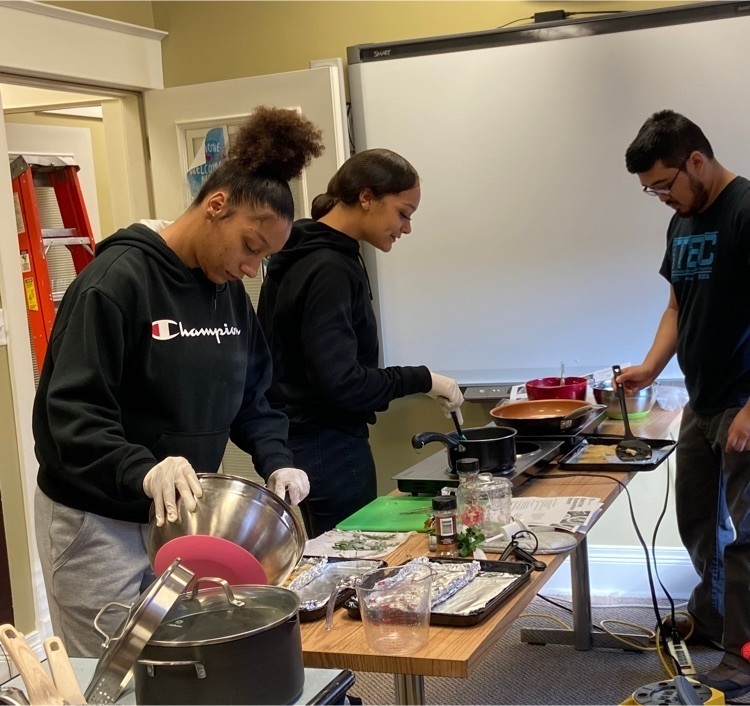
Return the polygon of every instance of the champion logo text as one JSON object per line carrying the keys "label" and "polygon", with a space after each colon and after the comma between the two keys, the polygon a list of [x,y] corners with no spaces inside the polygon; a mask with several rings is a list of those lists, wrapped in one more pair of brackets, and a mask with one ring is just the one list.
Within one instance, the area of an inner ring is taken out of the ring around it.
{"label": "champion logo text", "polygon": [[187,328],[180,322],[172,320],[163,319],[152,322],[152,336],[155,340],[164,341],[173,339],[177,337],[213,337],[220,345],[222,337],[229,336],[240,336],[241,330],[225,323],[223,327],[217,327]]}

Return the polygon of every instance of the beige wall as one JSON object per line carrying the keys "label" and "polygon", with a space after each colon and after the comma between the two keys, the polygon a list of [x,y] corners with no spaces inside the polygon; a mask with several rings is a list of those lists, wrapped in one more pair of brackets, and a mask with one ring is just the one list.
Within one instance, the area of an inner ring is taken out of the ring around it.
{"label": "beige wall", "polygon": [[111,234],[115,230],[112,213],[112,197],[108,175],[107,151],[105,145],[105,135],[102,121],[94,118],[71,117],[52,115],[41,115],[32,112],[7,114],[4,116],[5,122],[62,127],[87,128],[91,134],[92,148],[96,180],[97,202],[99,214],[100,232],[95,234],[96,240]]}
{"label": "beige wall", "polygon": [[[340,57],[346,62],[346,48],[352,45],[493,29],[511,23],[516,27],[528,22],[517,22],[539,11],[562,8],[569,12],[630,11],[682,4],[687,2],[585,2],[445,1],[368,1],[235,2],[63,2],[53,3],[67,8],[159,29],[170,33],[162,44],[165,87],[169,87],[304,69],[312,59]],[[387,492],[396,486],[391,477],[421,459],[411,447],[409,438],[419,431],[448,431],[453,427],[440,413],[436,404],[423,395],[395,401],[388,412],[379,415],[378,423],[372,430],[372,442],[379,475],[379,491]],[[489,405],[465,404],[464,411],[467,426],[478,426],[489,422]],[[605,543],[635,544],[616,531]],[[442,451],[440,444],[431,444],[424,454]],[[619,521],[627,519],[624,513],[609,513]],[[660,544],[680,544],[670,536]]]}
{"label": "beige wall", "polygon": [[[228,2],[211,0],[182,2],[54,2],[58,6],[163,30],[170,34],[162,43],[165,87],[304,69],[314,59],[341,57],[346,61],[346,46],[457,33],[487,30],[530,17],[536,12],[559,8],[569,12],[630,11],[681,4],[687,2],[592,2],[520,2],[509,0],[471,1],[391,0],[267,2]],[[512,24],[519,27],[529,21]]]}

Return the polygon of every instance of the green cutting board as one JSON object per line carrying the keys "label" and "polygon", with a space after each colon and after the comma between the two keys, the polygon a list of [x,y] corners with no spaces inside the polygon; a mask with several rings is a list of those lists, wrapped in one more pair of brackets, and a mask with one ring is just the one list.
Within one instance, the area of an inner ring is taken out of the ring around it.
{"label": "green cutting board", "polygon": [[336,529],[347,530],[398,532],[414,531],[421,532],[427,532],[424,524],[431,513],[432,498],[407,496],[403,497],[383,496],[377,498],[338,524]]}

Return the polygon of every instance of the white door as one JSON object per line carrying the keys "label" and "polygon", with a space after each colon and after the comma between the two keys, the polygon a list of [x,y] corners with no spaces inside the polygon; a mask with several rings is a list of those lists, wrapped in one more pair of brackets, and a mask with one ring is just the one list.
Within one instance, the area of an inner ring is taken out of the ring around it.
{"label": "white door", "polygon": [[293,72],[149,91],[145,93],[145,106],[156,219],[173,219],[185,210],[189,203],[186,172],[192,161],[191,147],[195,140],[195,135],[212,127],[226,126],[230,128],[240,123],[260,105],[297,109],[321,128],[326,149],[321,157],[313,161],[303,177],[300,187],[305,198],[309,199],[325,191],[328,181],[342,161],[341,145],[345,144],[340,127],[340,89],[335,69],[326,66]]}
{"label": "white door", "polygon": [[[145,108],[154,199],[154,216],[158,219],[172,220],[182,213],[192,200],[186,174],[198,152],[199,162],[203,151],[203,137],[212,128],[224,128],[224,137],[230,139],[235,128],[260,105],[297,109],[321,129],[326,150],[305,171],[300,179],[291,184],[295,202],[295,217],[309,215],[309,203],[316,195],[325,191],[329,180],[346,157],[344,147],[347,143],[341,127],[341,95],[338,75],[334,67],[325,66],[307,70],[151,91],[145,93]],[[239,450],[230,442],[222,464],[225,473],[245,476],[257,481],[248,456]],[[243,279],[251,300],[256,304],[261,282],[261,274],[256,279]]]}

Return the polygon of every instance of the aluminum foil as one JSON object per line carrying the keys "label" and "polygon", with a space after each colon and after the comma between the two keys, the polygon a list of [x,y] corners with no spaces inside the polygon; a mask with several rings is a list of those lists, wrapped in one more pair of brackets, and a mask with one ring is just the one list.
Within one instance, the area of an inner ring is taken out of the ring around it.
{"label": "aluminum foil", "polygon": [[432,611],[434,613],[469,616],[477,614],[485,609],[489,603],[504,591],[510,585],[519,578],[518,574],[510,574],[502,572],[486,572],[480,571],[472,582],[450,597],[445,600],[437,606],[433,604]]}
{"label": "aluminum foil", "polygon": [[468,586],[473,582],[480,570],[480,565],[478,561],[453,563],[447,562],[430,562],[428,557],[417,557],[406,564],[426,564],[435,571],[436,575],[433,579],[431,593],[431,604],[433,608]]}
{"label": "aluminum foil", "polygon": [[347,580],[383,565],[380,561],[369,560],[334,561],[328,562],[324,556],[325,563],[319,564],[309,570],[317,573],[314,577],[295,589],[294,584],[303,577],[301,573],[288,587],[300,597],[300,611],[313,611],[325,607],[332,595],[337,596],[337,587],[343,588],[346,583],[352,583]]}
{"label": "aluminum foil", "polygon": [[290,590],[297,592],[312,581],[320,576],[323,572],[328,562],[327,556],[314,559],[304,559],[298,564],[297,568],[301,570],[286,587]]}

